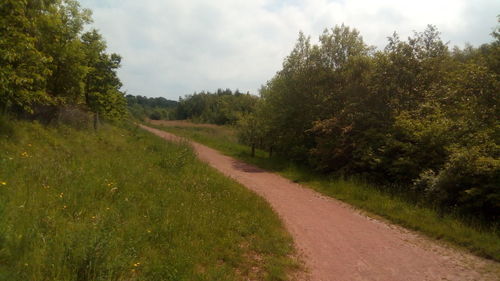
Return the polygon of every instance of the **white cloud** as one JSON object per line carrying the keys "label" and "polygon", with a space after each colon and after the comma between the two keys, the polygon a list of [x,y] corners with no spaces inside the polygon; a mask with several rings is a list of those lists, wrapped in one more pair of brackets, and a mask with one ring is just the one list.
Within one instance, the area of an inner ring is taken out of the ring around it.
{"label": "white cloud", "polygon": [[320,0],[216,0],[141,0],[80,0],[82,5],[94,11],[94,24],[108,41],[109,50],[123,55],[123,66],[119,74],[128,93],[152,96],[162,96],[172,99],[201,90],[214,90],[220,87],[238,88],[253,93],[279,70],[283,59],[293,47],[299,31],[303,31],[315,39],[325,28],[344,23],[359,30],[367,43],[381,48],[385,45],[386,37],[397,31],[404,38],[411,34],[413,30],[422,31],[428,23],[436,25],[442,33],[442,38],[454,45],[463,45],[466,41],[476,45],[490,41],[489,33],[496,24],[496,16],[500,11],[500,2],[493,0],[426,0],[414,1],[380,0],[340,0],[336,1]]}

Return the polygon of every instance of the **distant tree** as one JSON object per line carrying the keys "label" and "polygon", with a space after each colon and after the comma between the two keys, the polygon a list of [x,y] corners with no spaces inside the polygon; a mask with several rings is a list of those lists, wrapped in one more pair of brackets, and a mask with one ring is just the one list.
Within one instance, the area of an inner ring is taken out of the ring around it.
{"label": "distant tree", "polygon": [[180,99],[176,109],[176,117],[179,119],[190,119],[197,122],[211,123],[220,125],[227,124],[236,124],[239,118],[242,114],[246,114],[252,112],[257,101],[258,97],[248,94],[240,93],[237,89],[234,93],[228,89],[225,90],[219,89],[214,93],[206,92],[195,93]]}
{"label": "distant tree", "polygon": [[177,102],[160,97],[151,98],[143,96],[126,95],[127,104],[130,112],[134,117],[139,119],[148,118],[155,120],[165,119],[167,120],[174,119]]}
{"label": "distant tree", "polygon": [[237,124],[238,130],[238,135],[240,142],[247,144],[251,147],[251,156],[254,157],[256,148],[258,146],[259,142],[262,138],[262,133],[261,126],[258,119],[255,115],[251,114],[244,114],[239,120]]}

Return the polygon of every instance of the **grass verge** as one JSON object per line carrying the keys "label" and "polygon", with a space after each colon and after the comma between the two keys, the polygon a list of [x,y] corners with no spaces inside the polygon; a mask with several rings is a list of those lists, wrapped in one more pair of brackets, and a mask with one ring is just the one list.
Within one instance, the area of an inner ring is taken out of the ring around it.
{"label": "grass verge", "polygon": [[380,189],[363,182],[358,181],[332,178],[312,171],[306,167],[299,166],[279,157],[269,158],[264,151],[256,150],[256,157],[250,157],[250,148],[237,142],[236,134],[229,127],[199,126],[183,126],[176,124],[172,126],[167,122],[156,122],[153,126],[183,137],[188,138],[218,150],[225,154],[268,170],[276,172],[295,182],[299,182],[321,193],[343,201],[368,212],[385,218],[392,222],[423,233],[433,238],[449,242],[453,245],[458,245],[480,256],[500,261],[500,234],[498,229],[484,228],[479,225],[474,225],[455,216],[449,215],[441,215],[438,211],[431,208],[416,205],[399,196],[385,192]]}
{"label": "grass verge", "polygon": [[2,130],[0,136],[0,280],[18,281],[25,280],[156,280],[282,280],[297,266],[290,256],[293,252],[292,240],[266,202],[242,186],[220,174],[207,165],[198,161],[189,146],[170,143],[136,128],[103,127],[98,133],[62,127],[48,128],[36,123],[9,121],[10,130]]}

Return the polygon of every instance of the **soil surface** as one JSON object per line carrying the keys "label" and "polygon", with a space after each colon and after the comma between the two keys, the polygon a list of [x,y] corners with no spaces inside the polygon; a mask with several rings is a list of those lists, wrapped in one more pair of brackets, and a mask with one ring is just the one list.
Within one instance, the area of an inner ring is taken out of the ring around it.
{"label": "soil surface", "polygon": [[[279,215],[294,239],[295,244],[308,270],[307,276],[297,277],[301,280],[381,280],[385,281],[420,280],[500,280],[500,265],[495,262],[483,259],[426,238],[421,235],[378,219],[371,218],[348,205],[332,198],[324,196],[278,175],[247,164],[224,155],[217,151],[197,143],[191,142],[200,159],[265,198]],[[163,131],[141,125],[142,128],[170,141],[179,141],[181,138]]]}

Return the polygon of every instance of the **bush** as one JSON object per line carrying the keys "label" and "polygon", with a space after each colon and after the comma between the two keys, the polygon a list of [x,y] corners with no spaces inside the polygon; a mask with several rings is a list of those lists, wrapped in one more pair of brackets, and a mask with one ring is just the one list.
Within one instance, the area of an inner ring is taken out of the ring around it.
{"label": "bush", "polygon": [[151,113],[149,117],[152,120],[161,120],[162,118],[162,116],[160,112],[159,111],[155,111]]}
{"label": "bush", "polygon": [[73,128],[82,129],[86,129],[91,128],[92,124],[92,118],[91,113],[85,111],[75,107],[64,107],[59,109],[57,122],[61,124],[67,125]]}
{"label": "bush", "polygon": [[471,214],[483,217],[493,221],[500,219],[500,190],[497,185],[500,181],[500,160],[491,157],[485,156],[479,147],[465,148],[455,149],[442,169],[437,173],[431,170],[427,170],[421,173],[420,177],[414,183],[415,188],[424,191],[428,197],[440,205],[451,206]]}

